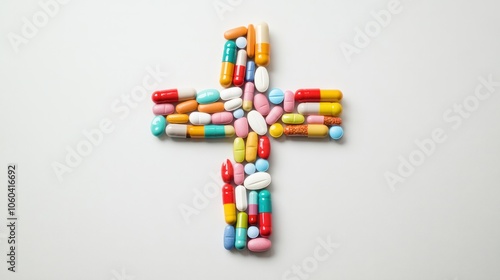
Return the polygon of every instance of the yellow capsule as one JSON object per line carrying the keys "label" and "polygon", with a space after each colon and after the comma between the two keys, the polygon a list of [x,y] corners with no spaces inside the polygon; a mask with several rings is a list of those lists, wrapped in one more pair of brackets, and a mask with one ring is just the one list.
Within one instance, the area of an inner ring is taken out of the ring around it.
{"label": "yellow capsule", "polygon": [[242,163],[245,159],[245,143],[243,139],[244,138],[236,137],[233,143],[233,156],[235,161],[239,163]]}
{"label": "yellow capsule", "polygon": [[255,161],[257,157],[258,141],[258,135],[257,133],[252,131],[251,133],[250,131],[247,137],[246,148],[246,156],[245,158],[247,162],[253,162]]}
{"label": "yellow capsule", "polygon": [[328,128],[326,125],[320,124],[308,124],[306,125],[287,125],[284,129],[284,134],[287,136],[305,136],[313,138],[322,137],[326,137],[328,134]]}
{"label": "yellow capsule", "polygon": [[185,114],[171,114],[167,116],[166,119],[168,123],[176,124],[180,124],[187,123],[189,120],[189,115]]}
{"label": "yellow capsule", "polygon": [[228,224],[234,224],[236,221],[236,210],[235,203],[227,203],[223,205],[225,218],[225,222]]}
{"label": "yellow capsule", "polygon": [[283,133],[283,127],[280,123],[276,123],[272,125],[271,125],[269,129],[269,131],[270,135],[274,138],[279,138]]}
{"label": "yellow capsule", "polygon": [[289,113],[291,114],[284,114],[281,119],[283,123],[288,124],[300,124],[304,123],[305,119],[303,115],[301,114],[293,113]]}

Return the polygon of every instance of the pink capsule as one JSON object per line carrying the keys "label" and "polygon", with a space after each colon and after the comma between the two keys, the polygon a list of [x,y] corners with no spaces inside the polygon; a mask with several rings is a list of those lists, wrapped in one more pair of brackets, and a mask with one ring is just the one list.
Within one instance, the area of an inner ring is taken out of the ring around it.
{"label": "pink capsule", "polygon": [[284,92],[284,104],[283,102],[284,111],[289,113],[294,111],[295,105],[295,101],[294,94],[292,91],[288,90]]}
{"label": "pink capsule", "polygon": [[280,119],[283,114],[283,108],[280,106],[274,106],[269,113],[265,119],[267,124],[270,125],[274,124],[275,123]]}
{"label": "pink capsule", "polygon": [[232,123],[233,119],[233,114],[230,112],[217,112],[219,113],[215,113],[211,116],[211,120],[212,124],[228,124]]}
{"label": "pink capsule", "polygon": [[263,116],[267,116],[269,114],[270,110],[270,106],[269,102],[267,98],[264,94],[260,93],[256,93],[254,97],[254,106],[257,111]]}
{"label": "pink capsule", "polygon": [[173,104],[165,103],[163,104],[155,104],[153,107],[153,113],[156,115],[168,115],[174,112],[174,106]]}
{"label": "pink capsule", "polygon": [[234,163],[233,166],[233,174],[234,183],[237,185],[242,185],[244,181],[245,178],[244,167],[241,163]]}
{"label": "pink capsule", "polygon": [[237,119],[234,123],[235,132],[238,137],[245,138],[248,136],[249,130],[248,121],[246,117],[242,117],[242,118]]}
{"label": "pink capsule", "polygon": [[243,110],[247,111],[251,111],[253,108],[253,103],[255,88],[254,84],[251,82],[247,82],[245,85],[243,95],[243,104],[242,106]]}

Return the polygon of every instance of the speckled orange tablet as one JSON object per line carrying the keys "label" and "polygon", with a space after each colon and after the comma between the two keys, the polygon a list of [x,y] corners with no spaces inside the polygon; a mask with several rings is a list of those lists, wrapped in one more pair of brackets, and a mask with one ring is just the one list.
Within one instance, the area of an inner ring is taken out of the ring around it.
{"label": "speckled orange tablet", "polygon": [[221,112],[225,111],[224,104],[224,102],[214,102],[216,103],[206,104],[202,104],[198,105],[198,111],[206,113],[214,113]]}
{"label": "speckled orange tablet", "polygon": [[237,37],[245,36],[247,33],[247,28],[244,26],[239,26],[241,27],[234,28],[226,31],[224,34],[225,39],[229,40],[239,38]]}

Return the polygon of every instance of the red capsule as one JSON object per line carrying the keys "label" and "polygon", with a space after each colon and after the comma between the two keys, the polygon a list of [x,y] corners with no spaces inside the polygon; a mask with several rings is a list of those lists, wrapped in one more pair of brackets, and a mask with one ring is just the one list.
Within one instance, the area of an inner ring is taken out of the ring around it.
{"label": "red capsule", "polygon": [[243,85],[244,83],[246,71],[246,66],[247,54],[245,50],[239,50],[237,54],[236,64],[235,65],[233,75],[233,84],[238,87]]}
{"label": "red capsule", "polygon": [[268,212],[263,212],[265,213],[259,213],[259,227],[260,235],[264,237],[268,237],[271,235],[272,231],[272,214]]}
{"label": "red capsule", "polygon": [[222,188],[222,196],[223,204],[226,204],[235,203],[234,191],[234,187],[230,184],[224,184]]}
{"label": "red capsule", "polygon": [[236,221],[237,216],[236,215],[235,199],[234,192],[234,187],[230,184],[224,184],[222,188],[222,199],[223,203],[224,211],[225,222],[228,224],[234,224]]}
{"label": "red capsule", "polygon": [[264,135],[259,138],[258,149],[258,155],[260,158],[267,159],[270,155],[271,146],[270,145],[270,141],[268,137]]}
{"label": "red capsule", "polygon": [[185,89],[171,89],[155,91],[152,96],[152,101],[156,103],[156,104],[165,103],[173,103],[181,101],[189,100],[197,98],[196,97],[196,90],[191,88],[187,88]]}
{"label": "red capsule", "polygon": [[224,161],[221,167],[221,175],[223,182],[227,183],[231,183],[231,182],[233,179],[234,173],[233,166],[230,160],[228,159],[226,159],[225,163]]}

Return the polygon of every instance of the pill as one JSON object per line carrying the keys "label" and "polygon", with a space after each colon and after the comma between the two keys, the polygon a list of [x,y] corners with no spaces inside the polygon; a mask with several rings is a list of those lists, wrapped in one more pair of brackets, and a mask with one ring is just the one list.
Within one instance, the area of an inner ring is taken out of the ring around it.
{"label": "pill", "polygon": [[256,68],[254,79],[255,88],[260,92],[266,92],[269,86],[269,75],[267,69],[261,66]]}
{"label": "pill", "polygon": [[176,105],[175,109],[177,113],[182,114],[189,113],[197,110],[198,106],[198,102],[195,100],[186,100],[188,101],[184,101]]}
{"label": "pill", "polygon": [[243,139],[239,137],[236,137],[233,143],[233,154],[234,160],[238,163],[240,163],[244,161],[245,159],[245,143]]}
{"label": "pill", "polygon": [[253,25],[254,24],[249,24],[247,30],[247,53],[248,57],[253,58],[255,53],[255,29]]}
{"label": "pill", "polygon": [[233,137],[235,133],[233,126],[229,125],[209,125],[201,126],[181,124],[168,124],[166,128],[166,133],[169,137],[182,138],[214,138]]}
{"label": "pill", "polygon": [[243,110],[247,111],[247,112],[253,109],[253,103],[255,87],[253,83],[251,82],[247,82],[245,85],[243,95],[243,104],[242,106]]}
{"label": "pill", "polygon": [[260,135],[265,135],[267,132],[267,125],[264,118],[258,111],[254,110],[251,110],[247,115],[248,122],[251,129]]}
{"label": "pill", "polygon": [[214,102],[216,103],[206,104],[202,104],[198,105],[198,111],[208,113],[215,113],[224,111],[224,102]]}
{"label": "pill", "polygon": [[244,168],[245,174],[250,175],[254,173],[255,173],[256,169],[256,168],[255,164],[251,163],[247,163]]}
{"label": "pill", "polygon": [[238,119],[234,122],[235,132],[237,136],[237,137],[246,138],[248,134],[249,130],[247,118],[245,117],[241,117],[243,118]]}
{"label": "pill", "polygon": [[273,104],[277,105],[282,103],[284,100],[284,93],[281,89],[275,88],[274,88],[270,90],[268,94],[269,101]]}
{"label": "pill", "polygon": [[295,100],[298,102],[337,102],[341,100],[343,96],[342,92],[340,90],[332,89],[327,90],[321,89],[298,89],[295,93]]}
{"label": "pill", "polygon": [[166,115],[170,114],[174,112],[174,107],[173,105],[168,103],[163,103],[165,104],[155,104],[153,107],[153,113],[156,115]]}
{"label": "pill", "polygon": [[224,230],[224,237],[223,241],[224,247],[226,250],[230,250],[234,248],[235,240],[235,230],[234,226],[230,225],[226,225],[225,229]]}
{"label": "pill", "polygon": [[253,162],[255,161],[257,157],[258,141],[258,136],[256,132],[249,132],[246,140],[245,153],[245,160],[248,162]]}
{"label": "pill", "polygon": [[268,190],[260,190],[259,193],[259,201],[258,205],[259,211],[259,229],[261,236],[266,237],[270,236],[272,232],[272,208],[271,195]]}
{"label": "pill", "polygon": [[249,226],[251,227],[248,227],[247,233],[248,237],[254,239],[252,238],[257,238],[259,235],[259,231],[258,227],[254,226]]}
{"label": "pill", "polygon": [[241,163],[235,163],[233,164],[234,176],[234,182],[236,185],[240,185],[243,184],[245,178],[244,167]]}
{"label": "pill", "polygon": [[197,93],[196,100],[199,104],[208,104],[213,103],[219,100],[220,98],[220,94],[218,90],[214,89],[205,89],[207,90],[203,90]]}
{"label": "pill", "polygon": [[241,98],[237,98],[229,100],[225,102],[224,103],[224,109],[227,111],[233,111],[241,107],[243,102]]}
{"label": "pill", "polygon": [[248,214],[249,224],[253,225],[257,225],[258,223],[258,192],[256,191],[250,191],[248,197]]}
{"label": "pill", "polygon": [[294,111],[295,105],[294,93],[291,91],[288,90],[284,92],[284,102],[283,107],[285,112],[289,112],[289,113]]}
{"label": "pill", "polygon": [[234,41],[227,41],[224,46],[220,76],[220,82],[221,86],[225,87],[229,87],[231,84],[233,79],[234,65],[236,61],[236,45]]}
{"label": "pill", "polygon": [[232,179],[233,181],[234,172],[232,162],[228,159],[225,160],[227,161],[224,161],[221,167],[221,175],[223,182],[227,183],[231,183]]}
{"label": "pill", "polygon": [[224,32],[224,38],[228,40],[235,39],[239,37],[244,36],[247,34],[247,29],[245,26],[241,26],[231,29],[230,29]]}
{"label": "pill", "polygon": [[155,91],[152,95],[152,101],[157,104],[164,103],[172,103],[193,99],[195,99],[196,95],[196,90],[192,88],[186,88],[184,89],[171,89]]}
{"label": "pill", "polygon": [[233,84],[238,87],[243,85],[244,81],[245,81],[246,67],[247,55],[245,50],[240,50],[237,52],[237,56],[236,63],[234,68],[233,77]]}
{"label": "pill", "polygon": [[342,119],[339,117],[328,116],[316,115],[309,115],[307,118],[307,123],[312,124],[324,124],[328,126],[334,125],[338,125],[342,124]]}
{"label": "pill", "polygon": [[224,184],[222,188],[222,196],[224,212],[225,222],[228,224],[234,224],[236,221],[236,209],[234,193],[234,187],[230,184]]}
{"label": "pill", "polygon": [[340,115],[342,111],[342,107],[340,103],[320,102],[305,102],[307,103],[302,103],[298,105],[297,110],[300,114],[307,115],[323,115],[336,116]]}
{"label": "pill", "polygon": [[244,117],[244,113],[243,109],[239,108],[241,109],[238,109],[234,111],[233,110],[233,114],[234,118],[238,119]]}
{"label": "pill", "polygon": [[271,247],[272,246],[272,242],[269,239],[261,237],[259,238],[255,238],[250,240],[247,245],[249,250],[257,253],[264,252],[268,251]]}
{"label": "pill", "polygon": [[226,89],[225,89],[220,92],[220,98],[225,101],[241,97],[242,95],[242,89],[239,87],[231,87]]}
{"label": "pill", "polygon": [[269,32],[269,28],[267,24],[263,22],[255,26],[256,43],[255,41],[255,61],[257,65],[261,66],[265,66],[269,64],[270,60],[270,49]]}
{"label": "pill", "polygon": [[247,207],[248,207],[246,190],[244,186],[240,185],[238,185],[235,189],[235,201],[237,210],[242,211],[246,211]]}
{"label": "pill", "polygon": [[268,160],[261,158],[260,158],[256,160],[255,165],[257,171],[260,172],[267,172],[269,168],[269,164]]}
{"label": "pill", "polygon": [[267,116],[268,115],[270,111],[270,107],[269,102],[265,95],[261,93],[257,93],[254,97],[254,101],[253,101],[255,109],[263,116]]}
{"label": "pill", "polygon": [[337,140],[341,139],[343,136],[343,128],[339,126],[331,126],[329,130],[329,134],[332,139]]}
{"label": "pill", "polygon": [[211,120],[213,124],[229,124],[233,122],[233,114],[230,112],[217,112],[219,113],[215,113],[211,116]]}
{"label": "pill", "polygon": [[328,128],[326,125],[318,124],[308,124],[306,125],[287,125],[284,129],[284,134],[287,136],[307,136],[312,138],[319,137],[324,137],[328,135]]}
{"label": "pill", "polygon": [[235,239],[235,248],[239,250],[245,249],[247,241],[247,236],[248,218],[247,213],[243,212],[239,212],[237,216],[236,228]]}
{"label": "pill", "polygon": [[241,49],[245,48],[247,45],[247,39],[244,37],[238,37],[235,42],[236,42],[236,46]]}
{"label": "pill", "polygon": [[279,138],[283,133],[283,126],[279,123],[274,123],[276,124],[272,124],[269,129],[270,135],[274,138]]}
{"label": "pill", "polygon": [[189,122],[194,125],[203,125],[210,124],[211,122],[211,115],[207,113],[199,112],[191,112],[189,115]]}
{"label": "pill", "polygon": [[262,158],[263,159],[268,159],[270,154],[271,149],[270,140],[267,136],[264,135],[259,137],[258,150],[258,157]]}
{"label": "pill", "polygon": [[171,124],[180,124],[187,123],[189,120],[189,115],[185,114],[171,114],[167,116],[166,117],[166,121]]}
{"label": "pill", "polygon": [[254,80],[256,68],[255,63],[254,61],[249,60],[248,62],[247,60],[246,70],[245,81],[248,82],[253,82]]}
{"label": "pill", "polygon": [[305,119],[303,115],[295,113],[286,113],[288,114],[283,114],[281,119],[283,123],[288,124],[300,124],[304,123]]}
{"label": "pill", "polygon": [[283,113],[283,108],[280,106],[274,106],[266,117],[265,119],[267,124],[270,125],[277,122],[281,117]]}
{"label": "pill", "polygon": [[159,136],[165,132],[166,125],[167,125],[165,117],[161,115],[160,115],[153,117],[150,128],[153,135],[155,136]]}
{"label": "pill", "polygon": [[[259,190],[265,188],[270,185],[271,181],[271,177],[269,173],[265,172],[257,172],[253,174],[248,176],[244,181],[244,186],[249,190]],[[260,199],[259,202],[260,204]]]}

